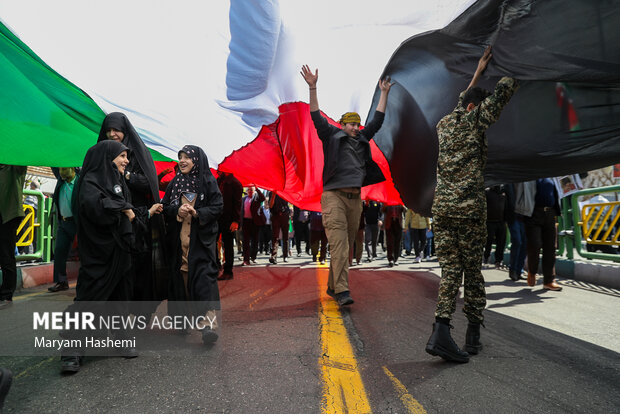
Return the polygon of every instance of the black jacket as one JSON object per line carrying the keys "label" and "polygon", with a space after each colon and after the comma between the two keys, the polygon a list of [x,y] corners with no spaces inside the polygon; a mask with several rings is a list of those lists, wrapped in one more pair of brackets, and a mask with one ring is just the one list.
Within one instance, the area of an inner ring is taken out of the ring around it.
{"label": "black jacket", "polygon": [[[324,163],[323,172],[323,184],[325,184],[337,171],[340,158],[341,148],[347,135],[344,131],[328,123],[326,119],[320,114],[320,111],[315,111],[310,113],[318,135],[322,142],[323,146]],[[372,159],[369,141],[380,128],[384,119],[384,113],[380,112],[375,112],[373,119],[360,133],[358,140],[365,146],[366,170],[366,174],[362,186],[370,185],[385,181],[385,178],[380,168]]]}

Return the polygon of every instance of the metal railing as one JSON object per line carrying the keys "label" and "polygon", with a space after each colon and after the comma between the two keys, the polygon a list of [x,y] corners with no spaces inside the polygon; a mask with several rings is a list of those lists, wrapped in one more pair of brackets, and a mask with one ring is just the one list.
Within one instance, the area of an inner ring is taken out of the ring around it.
{"label": "metal railing", "polygon": [[46,198],[41,191],[25,189],[22,194],[37,196],[39,208],[35,210],[32,206],[24,204],[24,208],[26,215],[20,224],[17,231],[18,237],[17,246],[21,247],[30,246],[36,239],[36,251],[30,254],[20,254],[15,257],[17,261],[35,260],[40,259],[48,263],[51,259],[52,227],[52,218],[50,213],[52,202],[51,198]]}
{"label": "metal railing", "polygon": [[579,204],[579,198],[588,195],[620,192],[620,185],[587,189],[575,192],[569,197],[562,199],[562,215],[559,221],[559,249],[558,254],[563,255],[565,251],[568,259],[573,259],[573,251],[577,252],[582,258],[607,260],[616,262],[620,262],[620,254],[612,254],[587,251],[584,245],[600,245],[613,246],[619,244],[620,229],[615,228],[620,220],[620,202],[594,203],[587,203],[581,208]]}

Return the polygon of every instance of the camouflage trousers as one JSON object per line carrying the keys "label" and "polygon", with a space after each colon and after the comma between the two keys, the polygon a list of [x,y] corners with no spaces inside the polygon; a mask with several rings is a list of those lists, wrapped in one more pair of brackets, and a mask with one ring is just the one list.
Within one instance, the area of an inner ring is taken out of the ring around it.
{"label": "camouflage trousers", "polygon": [[456,300],[462,280],[464,279],[464,304],[463,311],[470,322],[483,323],[483,311],[486,305],[485,283],[481,271],[483,252],[486,239],[486,221],[482,219],[454,218],[442,216],[435,216],[433,223],[433,228],[435,237],[436,251],[442,271],[435,317],[451,319],[456,307]]}

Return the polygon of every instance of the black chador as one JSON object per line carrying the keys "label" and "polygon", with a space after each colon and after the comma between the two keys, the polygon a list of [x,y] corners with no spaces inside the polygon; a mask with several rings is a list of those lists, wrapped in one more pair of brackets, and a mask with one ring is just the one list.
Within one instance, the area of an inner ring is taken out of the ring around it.
{"label": "black chador", "polygon": [[[159,215],[154,215],[147,221],[147,225],[142,232],[139,228],[135,228],[135,250],[132,259],[134,285],[132,299],[152,301],[166,299],[168,283],[167,277],[169,273],[166,267],[166,258],[163,241],[165,229],[163,218]],[[124,114],[118,112],[114,112],[107,115],[103,121],[99,135],[98,142],[114,138],[107,136],[111,128],[123,133],[122,143],[133,152],[123,177],[132,197],[133,206],[150,208],[153,204],[160,203],[158,178],[152,156],[135,129]]]}
{"label": "black chador", "polygon": [[117,141],[105,141],[97,144],[89,149],[85,157],[81,175],[73,192],[73,211],[77,213],[77,230],[80,267],[76,291],[76,301],[131,300],[131,249],[134,242],[133,225],[123,210],[131,209],[136,213],[135,225],[144,225],[147,213],[145,208],[135,208],[131,203],[131,196],[126,184],[113,160],[124,151],[128,151],[127,147]]}
{"label": "black chador", "polygon": [[[145,225],[148,213],[145,207],[135,208],[131,203],[131,196],[117,164],[113,161],[126,152],[130,155],[129,149],[120,142],[109,140],[98,143],[89,149],[85,157],[81,174],[75,186],[72,197],[72,208],[76,222],[80,263],[75,302],[66,309],[66,313],[90,311],[98,314],[127,315],[126,303],[131,299],[132,290],[131,265],[131,250],[134,244],[134,228]],[[63,348],[61,360],[63,372],[77,372],[80,368],[84,348]],[[134,347],[120,349],[123,356],[131,358],[138,355]],[[123,331],[116,330],[112,333],[120,340],[126,335]],[[80,330],[73,330],[65,333],[71,338],[75,335],[80,336]],[[128,215],[130,211],[135,215],[132,223]],[[82,336],[87,333],[94,333],[90,331],[83,331]]]}
{"label": "black chador", "polygon": [[[215,179],[211,173],[206,155],[200,147],[187,145],[179,153],[179,157],[183,154],[192,159],[193,165],[191,171],[183,173],[181,169],[169,184],[162,202],[164,206],[164,212],[168,225],[168,236],[171,268],[172,270],[170,300],[178,300],[199,301],[192,312],[202,315],[208,311],[219,310],[219,291],[217,283],[218,267],[216,260],[216,248],[218,232],[218,220],[223,208],[223,200]],[[196,212],[195,216],[188,215],[184,218],[178,215],[183,204],[190,204]],[[174,304],[169,302],[169,311],[175,314]]]}

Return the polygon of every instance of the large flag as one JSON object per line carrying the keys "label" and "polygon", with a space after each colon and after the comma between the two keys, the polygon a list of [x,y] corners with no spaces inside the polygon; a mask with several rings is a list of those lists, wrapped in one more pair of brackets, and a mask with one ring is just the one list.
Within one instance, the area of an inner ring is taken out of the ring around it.
{"label": "large flag", "polygon": [[[389,178],[384,184],[363,190],[366,196],[390,203],[404,203],[428,214],[433,195],[437,145],[435,123],[453,108],[459,91],[466,86],[485,45],[494,45],[494,57],[483,85],[491,89],[498,76],[506,74],[527,80],[498,123],[489,132],[489,160],[486,174],[489,182],[510,181],[575,172],[616,162],[617,130],[618,18],[618,0],[605,1],[449,0],[432,1],[388,0],[383,2],[318,0],[308,3],[251,0],[160,2],[142,0],[95,2],[76,0],[5,0],[0,3],[1,18],[56,74],[78,86],[71,92],[87,102],[89,95],[95,103],[84,116],[81,139],[62,129],[48,135],[37,149],[29,146],[30,136],[24,134],[8,143],[1,129],[0,161],[39,165],[60,164],[59,153],[65,154],[61,164],[80,162],[103,112],[120,111],[127,114],[149,148],[162,158],[174,158],[184,144],[200,145],[207,153],[211,165],[236,173],[246,182],[274,190],[298,205],[316,209],[321,189],[322,159],[315,132],[307,117],[308,90],[298,71],[303,63],[319,69],[319,105],[324,114],[334,120],[348,110],[372,115],[376,83],[383,74],[391,74],[397,83],[390,92],[386,121],[373,146],[373,156]],[[75,104],[65,105],[64,85],[51,88],[52,101],[67,114]],[[1,98],[10,103],[14,92]]]}
{"label": "large flag", "polygon": [[[484,176],[487,185],[521,181],[579,173],[611,165],[620,161],[620,29],[620,1],[544,0],[479,0],[445,28],[411,37],[398,48],[383,70],[396,81],[389,98],[385,122],[375,140],[389,162],[394,180],[406,204],[418,211],[430,214],[434,191],[438,145],[435,127],[439,120],[455,108],[460,91],[466,89],[486,45],[492,45],[494,55],[480,85],[491,91],[501,76],[510,76],[521,80],[521,86],[504,110],[498,122],[488,130],[488,160]],[[379,93],[376,89],[373,106],[377,105]]]}
{"label": "large flag", "polygon": [[[115,0],[87,4],[80,0],[36,1],[7,0],[0,3],[0,15],[5,23],[52,68],[86,92],[104,112],[119,111],[126,113],[149,148],[173,159],[184,144],[197,144],[205,150],[213,167],[229,156],[228,162],[235,158],[234,172],[259,186],[273,189],[300,205],[316,206],[321,190],[321,155],[304,151],[316,147],[318,139],[311,124],[296,124],[295,120],[308,120],[306,107],[296,116],[281,114],[308,100],[307,86],[298,72],[304,62],[320,69],[319,98],[322,111],[334,120],[347,111],[367,112],[382,69],[392,52],[403,40],[416,33],[442,27],[466,8],[473,0],[443,0],[427,3],[395,0],[378,3],[369,1],[314,1],[305,8],[296,2],[240,0],[207,2],[197,0],[180,2],[125,1]],[[73,158],[62,163],[79,161],[93,138],[82,138],[80,147],[75,145],[75,139],[58,133],[45,142]],[[380,197],[381,201],[400,202],[398,194],[388,181],[383,187],[365,190],[371,197]],[[59,160],[50,152],[36,158],[27,150],[19,163],[58,164]],[[386,162],[374,146],[373,155],[389,176]],[[240,150],[250,143],[261,146],[246,157]],[[275,140],[280,153],[267,153],[269,139]],[[15,148],[11,147],[5,162],[15,162]],[[261,136],[261,131],[274,131],[278,134]],[[305,142],[307,147],[294,147]],[[254,163],[262,159],[256,169]]]}

